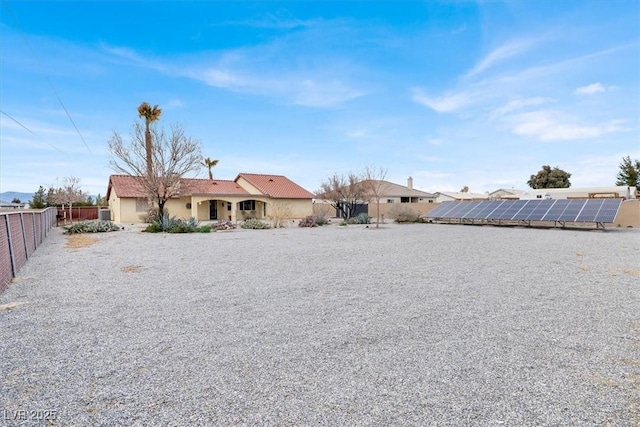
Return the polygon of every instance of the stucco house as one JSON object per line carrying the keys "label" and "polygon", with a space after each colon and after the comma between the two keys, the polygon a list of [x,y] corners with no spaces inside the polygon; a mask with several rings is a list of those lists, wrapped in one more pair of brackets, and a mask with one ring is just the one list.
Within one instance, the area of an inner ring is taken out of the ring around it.
{"label": "stucco house", "polygon": [[[314,195],[284,176],[259,174],[240,173],[234,180],[184,178],[179,181],[180,195],[167,201],[165,209],[170,215],[180,218],[194,218],[200,221],[244,220],[250,218],[264,219],[276,215],[281,219],[303,218],[312,214],[312,200]],[[144,221],[149,207],[147,197],[138,177],[125,175],[110,175],[106,197],[108,201],[112,220],[119,223],[140,223]]]}
{"label": "stucco house", "polygon": [[612,186],[608,187],[582,187],[535,189],[528,190],[518,197],[523,200],[548,198],[555,199],[588,198],[595,197],[603,197],[626,198],[631,199],[636,198],[637,191],[636,187],[622,186]]}
{"label": "stucco house", "polygon": [[407,186],[397,184],[387,181],[374,181],[374,185],[378,186],[381,195],[380,199],[380,203],[434,203],[436,199],[434,194],[415,189],[413,187],[413,180],[410,176],[407,180]]}
{"label": "stucco house", "polygon": [[436,198],[436,203],[440,203],[446,201],[464,201],[481,200],[485,200],[489,198],[488,194],[477,193],[463,192],[438,192],[434,193]]}
{"label": "stucco house", "polygon": [[508,199],[515,200],[520,199],[521,195],[525,193],[525,191],[516,189],[507,189],[501,188],[496,190],[489,193],[489,199]]}

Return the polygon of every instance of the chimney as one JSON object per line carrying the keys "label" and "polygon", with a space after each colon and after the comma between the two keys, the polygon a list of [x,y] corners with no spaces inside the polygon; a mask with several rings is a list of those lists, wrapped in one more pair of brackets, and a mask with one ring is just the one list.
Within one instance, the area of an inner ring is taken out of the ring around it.
{"label": "chimney", "polygon": [[413,180],[411,176],[409,178],[408,176],[407,182],[407,186],[409,189],[413,189]]}

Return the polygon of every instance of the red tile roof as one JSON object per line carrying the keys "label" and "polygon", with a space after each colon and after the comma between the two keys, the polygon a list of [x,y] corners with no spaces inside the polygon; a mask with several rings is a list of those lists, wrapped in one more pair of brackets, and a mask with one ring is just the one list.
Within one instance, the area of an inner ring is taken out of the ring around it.
{"label": "red tile roof", "polygon": [[[235,182],[228,180],[223,180],[195,179],[183,178],[180,183],[181,196],[200,195],[225,195],[230,196],[232,195],[245,196],[250,194]],[[127,198],[132,197],[146,197],[146,193],[138,177],[126,175],[112,175],[110,178],[109,187],[107,193],[107,198],[109,198],[112,187],[118,196]]]}
{"label": "red tile roof", "polygon": [[240,177],[242,177],[261,192],[273,198],[291,198],[310,199],[315,197],[314,195],[289,179],[281,175],[273,175],[255,174],[241,173],[235,179],[236,183]]}

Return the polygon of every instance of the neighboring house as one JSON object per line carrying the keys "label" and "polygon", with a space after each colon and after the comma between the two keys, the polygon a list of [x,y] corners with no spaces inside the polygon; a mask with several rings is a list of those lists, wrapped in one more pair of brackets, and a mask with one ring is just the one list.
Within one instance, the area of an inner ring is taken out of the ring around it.
{"label": "neighboring house", "polygon": [[[180,195],[167,201],[165,209],[170,215],[180,218],[194,218],[200,221],[244,220],[250,218],[262,219],[276,216],[281,219],[303,218],[312,214],[312,200],[314,195],[282,175],[270,175],[241,173],[233,181],[216,179],[180,179]],[[149,207],[147,197],[138,177],[123,175],[111,175],[109,181],[107,195],[112,220],[121,223],[138,223],[144,221]]]}
{"label": "neighboring house", "polygon": [[4,201],[0,200],[0,209],[5,210],[13,210],[28,209],[29,207],[27,203],[16,203]]}
{"label": "neighboring house", "polygon": [[522,195],[526,192],[522,190],[512,189],[499,189],[489,193],[489,199],[520,199],[521,195]]}
{"label": "neighboring house", "polygon": [[[410,176],[407,181],[407,186],[397,184],[387,181],[374,181],[375,185],[380,185],[380,203],[434,203],[436,199],[436,195],[419,190],[413,189],[413,180]],[[375,200],[371,200],[370,203],[375,203]]]}
{"label": "neighboring house", "polygon": [[520,195],[520,199],[526,200],[533,199],[542,199],[546,198],[557,199],[585,198],[598,197],[631,198],[636,198],[637,192],[636,187],[620,186],[611,186],[608,187],[574,188],[558,188],[534,189],[527,191]]}
{"label": "neighboring house", "polygon": [[488,194],[477,193],[463,192],[437,192],[433,194],[436,198],[436,203],[439,203],[447,201],[464,201],[481,200],[485,200],[489,198]]}

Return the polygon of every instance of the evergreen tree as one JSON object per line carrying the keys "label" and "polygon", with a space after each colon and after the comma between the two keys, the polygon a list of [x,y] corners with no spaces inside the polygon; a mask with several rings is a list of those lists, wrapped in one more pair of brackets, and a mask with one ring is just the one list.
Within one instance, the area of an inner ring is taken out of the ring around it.
{"label": "evergreen tree", "polygon": [[630,156],[625,156],[627,157],[623,157],[622,161],[619,165],[620,169],[617,176],[616,185],[621,186],[630,186],[635,187],[640,191],[640,159],[631,160]]}

